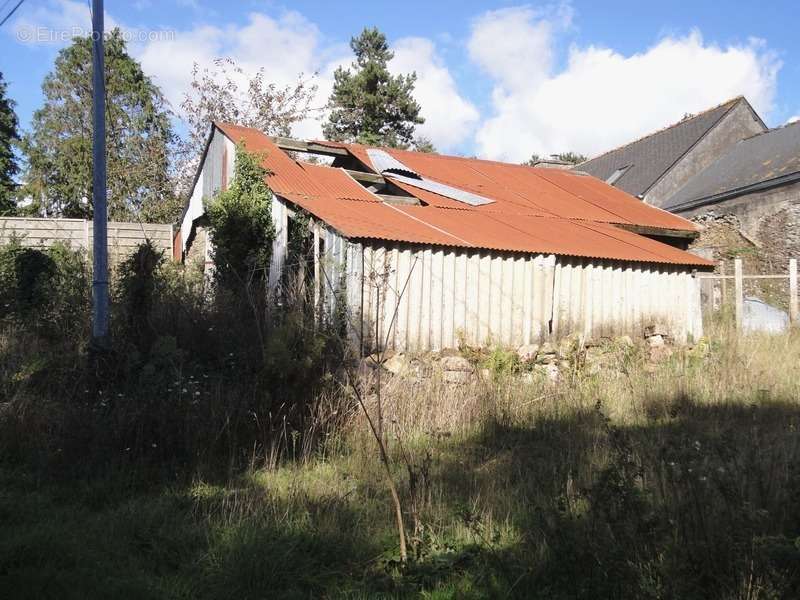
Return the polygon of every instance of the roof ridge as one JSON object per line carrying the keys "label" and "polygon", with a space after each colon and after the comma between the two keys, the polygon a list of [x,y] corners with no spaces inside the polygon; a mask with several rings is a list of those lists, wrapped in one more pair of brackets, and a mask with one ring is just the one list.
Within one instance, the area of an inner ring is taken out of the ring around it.
{"label": "roof ridge", "polygon": [[739,95],[733,98],[697,113],[691,116],[651,132],[617,147],[613,148],[575,165],[573,168],[577,168],[604,156],[623,149],[657,135],[678,126],[696,119],[722,107],[727,105],[731,105],[730,109],[738,102],[746,99],[743,95]]}
{"label": "roof ridge", "polygon": [[363,144],[356,142],[340,142],[328,140],[312,140],[316,143],[319,143],[344,147],[354,146],[366,149],[375,149],[382,150],[389,153],[394,152],[408,153],[418,155],[427,155],[436,157],[440,159],[464,161],[474,161],[499,165],[515,167],[526,169],[531,168],[527,165],[484,158],[473,156],[469,157],[460,155],[447,154],[436,152],[423,152],[407,149],[382,146],[374,146]]}
{"label": "roof ridge", "polygon": [[756,133],[739,141],[739,143],[746,141],[768,134],[787,129],[793,126],[800,125],[800,120],[795,120],[797,121],[788,122],[778,126],[771,128],[769,128],[764,131]]}

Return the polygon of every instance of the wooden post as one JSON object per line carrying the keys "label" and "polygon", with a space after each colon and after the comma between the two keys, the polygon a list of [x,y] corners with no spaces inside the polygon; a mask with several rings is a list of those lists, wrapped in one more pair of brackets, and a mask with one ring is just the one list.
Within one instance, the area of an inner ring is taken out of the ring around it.
{"label": "wooden post", "polygon": [[792,324],[797,325],[799,316],[798,311],[798,282],[797,259],[793,258],[789,260],[789,292],[790,298],[789,302],[790,308],[790,318]]}
{"label": "wooden post", "polygon": [[736,327],[737,331],[741,331],[742,327],[744,304],[743,278],[742,267],[742,260],[737,257],[734,261],[735,291],[735,311]]}

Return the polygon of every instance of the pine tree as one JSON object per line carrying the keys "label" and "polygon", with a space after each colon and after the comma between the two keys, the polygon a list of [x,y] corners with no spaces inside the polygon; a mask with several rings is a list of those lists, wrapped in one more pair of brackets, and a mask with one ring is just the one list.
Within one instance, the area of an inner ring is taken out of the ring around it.
{"label": "pine tree", "polygon": [[415,125],[425,122],[420,115],[421,106],[412,98],[417,74],[391,76],[387,66],[393,55],[388,46],[387,37],[376,28],[365,28],[359,36],[351,39],[350,45],[356,58],[350,69],[338,68],[334,74],[334,86],[328,105],[330,112],[329,120],[322,129],[327,139],[395,147],[406,147],[413,142]]}
{"label": "pine tree", "polygon": [[[139,218],[150,221],[173,221],[180,211],[169,174],[169,149],[175,140],[166,101],[158,87],[144,74],[139,63],[129,56],[122,33],[116,28],[105,40],[107,159],[109,218],[116,220]],[[92,213],[92,45],[89,37],[75,39],[71,45],[59,52],[52,72],[46,76],[43,85],[44,105],[34,113],[31,132],[23,140],[23,149],[28,159],[28,169],[25,175],[26,193],[34,199],[33,210],[63,217],[90,217]]]}
{"label": "pine tree", "polygon": [[16,187],[14,177],[19,171],[14,152],[14,146],[19,141],[18,120],[14,110],[15,102],[6,96],[7,86],[0,71],[0,215],[6,215],[12,213],[15,205],[14,198]]}

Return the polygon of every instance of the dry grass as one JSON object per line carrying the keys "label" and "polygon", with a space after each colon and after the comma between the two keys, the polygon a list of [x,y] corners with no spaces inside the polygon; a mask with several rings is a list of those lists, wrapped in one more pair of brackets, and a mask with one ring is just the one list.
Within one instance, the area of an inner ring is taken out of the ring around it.
{"label": "dry grass", "polygon": [[[116,477],[109,482],[40,484],[18,471],[2,470],[5,490],[0,497],[0,575],[7,589],[32,589],[39,596],[102,597],[110,592],[139,597],[219,597],[632,598],[796,598],[800,576],[800,335],[738,338],[722,327],[690,349],[683,349],[654,367],[641,346],[608,345],[597,373],[581,372],[555,385],[525,370],[451,386],[435,370],[431,378],[384,377],[383,403],[387,440],[406,515],[412,560],[407,567],[398,566],[394,519],[375,443],[346,389],[328,386],[321,401],[312,404],[305,434],[274,428],[277,441],[266,466],[229,480],[197,479],[191,484],[132,491]],[[66,562],[50,551],[46,539],[57,539],[76,559]],[[114,531],[113,539],[96,532]]]}

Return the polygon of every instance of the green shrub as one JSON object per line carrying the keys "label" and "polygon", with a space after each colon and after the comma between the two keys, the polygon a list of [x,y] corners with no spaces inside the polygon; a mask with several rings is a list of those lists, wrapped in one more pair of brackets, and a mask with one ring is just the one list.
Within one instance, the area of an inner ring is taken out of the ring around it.
{"label": "green shrub", "polygon": [[267,278],[275,232],[271,216],[271,206],[272,194],[265,182],[267,173],[260,163],[257,155],[249,154],[241,144],[237,149],[235,171],[231,186],[206,203],[206,212],[209,222],[214,248],[215,274],[216,280],[222,287],[239,291],[253,278],[263,281]]}
{"label": "green shrub", "polygon": [[152,315],[161,278],[160,270],[164,262],[164,253],[156,248],[151,241],[139,245],[133,253],[118,266],[119,275],[116,284],[114,308],[122,322],[118,328],[118,334],[122,335],[125,342],[132,344],[141,352],[147,352],[156,333],[152,321]]}
{"label": "green shrub", "polygon": [[13,319],[30,327],[53,334],[64,333],[80,326],[84,318],[82,312],[88,305],[88,275],[83,253],[58,244],[48,248],[25,248],[17,239],[0,248],[0,319]]}
{"label": "green shrub", "polygon": [[512,374],[518,372],[521,367],[521,363],[519,357],[515,351],[495,346],[483,362],[483,367],[489,370],[494,376],[503,376]]}

